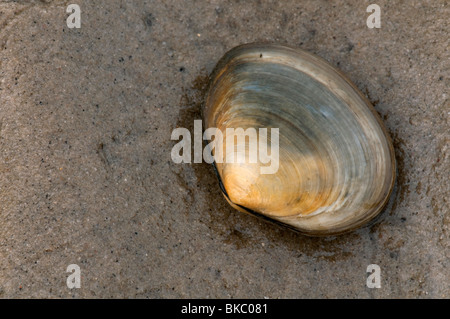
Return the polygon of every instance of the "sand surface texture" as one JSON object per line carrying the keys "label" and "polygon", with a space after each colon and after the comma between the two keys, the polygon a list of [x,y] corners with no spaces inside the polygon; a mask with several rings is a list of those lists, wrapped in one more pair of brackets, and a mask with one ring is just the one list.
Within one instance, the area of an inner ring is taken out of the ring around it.
{"label": "sand surface texture", "polygon": [[[450,52],[449,48],[450,6],[449,1],[376,1],[381,9],[381,29],[366,27],[368,1],[89,1],[0,1],[0,297],[5,298],[112,298],[418,298],[450,298],[449,125]],[[231,209],[223,197],[213,171],[208,164],[175,164],[171,159],[171,132],[177,127],[193,128],[193,119],[200,119],[200,107],[208,75],[222,55],[235,45],[257,41],[274,42],[298,47],[319,55],[343,71],[372,102],[393,138],[398,166],[397,186],[388,208],[376,224],[339,237],[308,238]],[[68,28],[66,8],[72,2],[81,7],[81,28]],[[69,264],[77,264],[81,270],[81,289],[69,289],[66,284]],[[367,268],[372,263],[381,268],[381,289],[366,287]]]}

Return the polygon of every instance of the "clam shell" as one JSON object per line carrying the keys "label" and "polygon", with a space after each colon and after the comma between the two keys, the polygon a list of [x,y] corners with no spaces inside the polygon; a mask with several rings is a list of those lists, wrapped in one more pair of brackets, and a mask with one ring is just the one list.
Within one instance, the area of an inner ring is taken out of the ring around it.
{"label": "clam shell", "polygon": [[[322,59],[302,50],[279,45],[257,44],[247,44],[232,49],[219,61],[211,76],[210,85],[203,109],[204,128],[216,127],[225,133],[226,128],[269,128],[279,128],[279,154],[278,171],[273,174],[260,174],[259,167],[268,166],[260,161],[256,163],[214,163],[224,196],[234,208],[280,223],[305,234],[316,236],[339,234],[355,229],[365,224],[379,214],[387,202],[395,183],[395,159],[392,143],[378,115],[370,103],[341,72]],[[242,146],[249,150],[248,141]],[[212,144],[216,147],[225,147],[224,145]]]}

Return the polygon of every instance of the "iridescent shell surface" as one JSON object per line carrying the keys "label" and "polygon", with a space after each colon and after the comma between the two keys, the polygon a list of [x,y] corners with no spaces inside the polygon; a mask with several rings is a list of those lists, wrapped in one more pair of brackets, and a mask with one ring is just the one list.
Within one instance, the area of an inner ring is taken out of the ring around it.
{"label": "iridescent shell surface", "polygon": [[285,225],[302,233],[314,236],[332,235],[346,232],[364,225],[378,215],[387,203],[395,182],[395,159],[392,143],[378,115],[370,103],[342,73],[324,60],[303,50],[279,45],[257,44],[246,44],[232,49],[220,60],[212,74],[209,90],[203,110],[204,128],[216,127],[225,133],[226,128],[279,128],[279,168],[275,174],[259,174],[258,168],[267,164],[260,163],[214,163],[224,195],[233,207]]}

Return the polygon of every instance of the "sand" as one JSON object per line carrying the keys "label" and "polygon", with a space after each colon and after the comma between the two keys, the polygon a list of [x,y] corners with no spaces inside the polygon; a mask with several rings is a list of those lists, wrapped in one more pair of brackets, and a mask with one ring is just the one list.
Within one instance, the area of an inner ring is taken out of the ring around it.
{"label": "sand", "polygon": [[[376,1],[381,9],[381,28],[369,29],[366,24],[368,1],[94,1],[0,1],[0,298],[450,298],[449,115],[450,52],[449,47],[449,1]],[[397,185],[388,208],[377,223],[345,235],[326,238],[308,238],[233,210],[223,197],[212,168],[207,164],[175,164],[170,156],[174,142],[169,138],[176,127],[192,128],[194,119],[201,119],[199,110],[208,75],[223,54],[236,45],[258,41],[286,44],[308,50],[341,69],[372,102],[394,140],[398,169]],[[68,28],[66,7],[73,2],[81,7],[81,28]],[[69,264],[78,264],[81,272],[81,288],[68,289],[66,282]],[[381,288],[367,288],[367,270],[368,264],[380,265]]]}

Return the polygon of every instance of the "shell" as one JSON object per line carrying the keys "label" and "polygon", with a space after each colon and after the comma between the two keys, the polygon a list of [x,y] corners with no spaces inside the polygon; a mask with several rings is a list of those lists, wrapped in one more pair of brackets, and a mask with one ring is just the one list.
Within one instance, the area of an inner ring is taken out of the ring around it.
{"label": "shell", "polygon": [[[225,132],[227,128],[279,128],[279,144],[278,171],[273,174],[260,174],[257,170],[268,165],[259,160],[254,163],[214,163],[222,191],[230,204],[237,209],[284,225],[307,235],[316,236],[333,235],[348,232],[366,224],[379,214],[387,203],[395,182],[395,159],[392,143],[378,115],[370,103],[343,74],[321,58],[299,49],[279,45],[259,44],[245,44],[232,49],[219,61],[210,78],[210,84],[203,111],[205,129],[213,127]],[[219,149],[226,147],[214,140],[212,144],[215,157]],[[247,140],[243,148],[250,149]]]}

